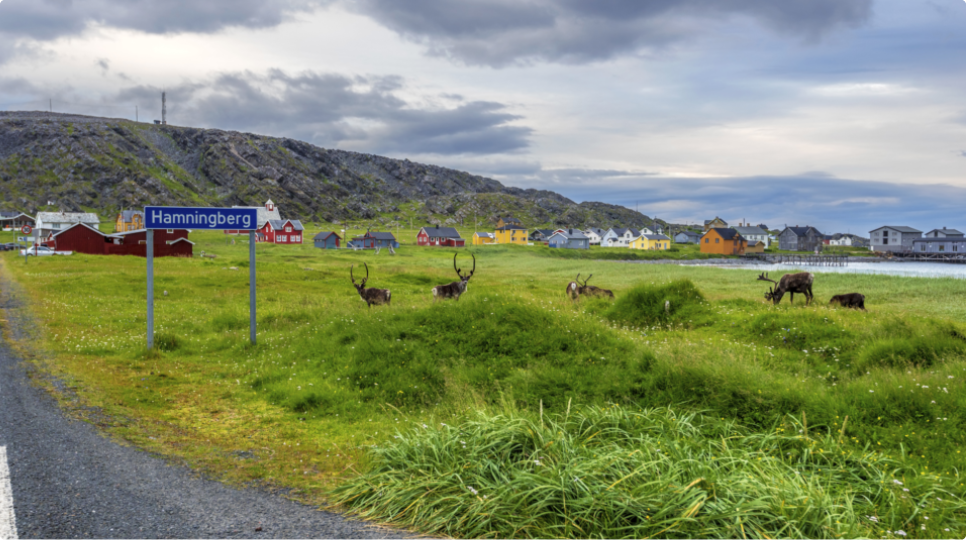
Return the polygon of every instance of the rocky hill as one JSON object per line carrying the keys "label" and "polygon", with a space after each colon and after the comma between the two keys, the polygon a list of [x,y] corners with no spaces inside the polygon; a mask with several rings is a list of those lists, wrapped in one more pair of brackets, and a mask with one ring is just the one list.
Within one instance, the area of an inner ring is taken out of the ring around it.
{"label": "rocky hill", "polygon": [[125,120],[35,112],[0,112],[0,203],[7,209],[33,213],[46,210],[93,211],[109,217],[120,209],[156,205],[256,205],[273,198],[286,217],[325,222],[364,221],[376,226],[412,220],[413,224],[470,222],[493,223],[499,216],[514,215],[530,226],[553,224],[574,227],[648,226],[652,219],[627,208],[592,201],[578,204],[554,192],[508,187],[495,180],[452,169],[354,152],[325,149],[295,140],[228,131],[156,125]]}

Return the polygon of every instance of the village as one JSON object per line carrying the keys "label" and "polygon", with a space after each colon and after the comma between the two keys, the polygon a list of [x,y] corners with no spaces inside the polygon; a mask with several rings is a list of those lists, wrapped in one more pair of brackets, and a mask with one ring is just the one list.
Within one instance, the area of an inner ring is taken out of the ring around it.
{"label": "village", "polygon": [[[966,236],[957,229],[935,228],[925,233],[912,227],[886,225],[869,231],[869,238],[849,233],[824,233],[814,226],[785,226],[779,229],[742,220],[733,225],[719,217],[705,221],[703,227],[660,224],[656,219],[646,228],[621,227],[601,228],[527,228],[517,217],[505,216],[497,219],[493,232],[475,231],[469,243],[474,246],[500,245],[545,246],[554,249],[590,250],[592,246],[640,251],[670,251],[681,245],[696,245],[702,255],[737,256],[782,252],[818,254],[831,248],[841,247],[898,257],[917,256],[960,258],[966,255]],[[143,211],[125,210],[117,214],[111,232],[101,231],[104,224],[97,214],[88,212],[40,212],[33,216],[14,211],[0,212],[2,231],[12,232],[19,241],[3,244],[4,249],[29,249],[27,255],[70,253],[146,256],[146,232]],[[283,245],[303,244],[306,228],[300,220],[283,218],[279,209],[271,199],[262,205],[247,207],[257,211],[258,223],[254,236],[256,243]],[[400,238],[391,231],[369,230],[347,239],[345,229],[320,231],[310,236],[315,248],[387,251],[393,252],[401,246]],[[190,257],[194,255],[189,229],[161,229],[154,236],[154,256]],[[435,224],[421,227],[415,235],[415,246],[464,248],[468,242],[457,228]],[[226,230],[225,235],[236,236],[250,231]]]}

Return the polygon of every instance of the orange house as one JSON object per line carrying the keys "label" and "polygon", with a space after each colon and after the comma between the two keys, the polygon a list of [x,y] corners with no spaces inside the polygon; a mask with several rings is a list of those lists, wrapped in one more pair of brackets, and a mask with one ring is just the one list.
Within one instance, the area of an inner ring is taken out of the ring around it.
{"label": "orange house", "polygon": [[728,255],[743,255],[747,246],[747,242],[736,230],[729,228],[711,228],[700,238],[700,252],[705,253]]}

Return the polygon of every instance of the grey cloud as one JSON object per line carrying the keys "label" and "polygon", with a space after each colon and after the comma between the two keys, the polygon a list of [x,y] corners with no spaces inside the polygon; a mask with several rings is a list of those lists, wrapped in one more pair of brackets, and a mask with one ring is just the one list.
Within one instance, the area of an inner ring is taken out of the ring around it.
{"label": "grey cloud", "polygon": [[46,40],[79,33],[92,24],[163,34],[186,32],[213,32],[229,27],[261,28],[275,26],[297,13],[313,10],[329,2],[326,0],[116,0],[19,0],[0,3],[0,37]]}
{"label": "grey cloud", "polygon": [[[168,88],[168,120],[175,124],[213,127],[297,138],[325,146],[336,146],[371,152],[396,154],[480,155],[521,151],[529,145],[530,128],[508,124],[520,118],[507,112],[502,104],[483,101],[466,101],[453,108],[431,109],[414,107],[396,95],[396,91],[403,88],[403,81],[397,77],[355,77],[307,72],[292,76],[278,69],[263,73],[231,73],[218,75],[209,81],[188,83]],[[149,87],[133,87],[120,92],[115,101],[157,103],[160,89]]]}
{"label": "grey cloud", "polygon": [[[851,232],[863,234],[883,224],[908,225],[924,230],[945,226],[960,228],[966,226],[962,208],[966,206],[966,189],[947,185],[919,185],[839,179],[823,173],[794,176],[765,176],[740,178],[688,179],[643,175],[634,172],[608,171],[599,176],[587,170],[580,181],[555,182],[559,175],[552,171],[542,171],[536,174],[505,178],[509,184],[540,189],[552,189],[576,201],[597,200],[634,208],[639,202],[642,213],[669,219],[698,223],[717,215],[729,221],[744,219],[774,226],[811,224],[824,232]],[[575,179],[582,175],[572,174]]]}
{"label": "grey cloud", "polygon": [[713,24],[728,24],[738,17],[750,18],[782,34],[812,42],[837,29],[861,25],[871,17],[872,0],[660,0],[640,1],[614,0],[467,0],[457,3],[446,0],[356,0],[345,4],[407,38],[425,45],[431,54],[452,58],[470,64],[501,66],[515,62],[535,60],[575,63],[603,60],[622,54],[658,49],[681,40],[705,34]]}

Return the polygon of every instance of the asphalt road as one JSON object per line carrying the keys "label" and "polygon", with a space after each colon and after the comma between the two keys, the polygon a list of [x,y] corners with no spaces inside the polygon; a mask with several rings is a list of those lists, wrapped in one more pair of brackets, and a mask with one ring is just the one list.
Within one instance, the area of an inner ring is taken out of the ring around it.
{"label": "asphalt road", "polygon": [[[0,538],[11,533],[22,538],[364,538],[405,537],[404,533],[375,527],[257,490],[240,490],[198,477],[185,467],[175,466],[137,449],[121,446],[101,436],[93,425],[67,418],[47,392],[30,384],[27,367],[4,340],[0,340],[0,448],[5,448],[10,482],[4,482],[4,467],[0,462]],[[0,311],[5,325],[16,325],[23,316],[9,282],[0,275]],[[14,530],[5,509],[5,483],[10,487],[15,525]]]}

